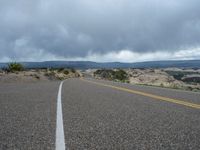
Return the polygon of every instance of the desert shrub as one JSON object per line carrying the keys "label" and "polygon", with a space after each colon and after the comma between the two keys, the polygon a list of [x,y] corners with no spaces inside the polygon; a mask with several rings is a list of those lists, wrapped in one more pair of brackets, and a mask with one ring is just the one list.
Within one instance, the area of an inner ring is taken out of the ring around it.
{"label": "desert shrub", "polygon": [[69,73],[69,71],[68,70],[64,70],[63,74],[64,73],[66,75],[70,74]]}
{"label": "desert shrub", "polygon": [[171,76],[172,76],[177,80],[181,80],[182,78],[183,76],[184,78],[184,72],[176,71],[166,71],[166,73],[167,73]]}
{"label": "desert shrub", "polygon": [[182,79],[183,82],[192,83],[200,83],[200,77],[189,77]]}
{"label": "desert shrub", "polygon": [[66,79],[63,77],[57,77],[57,79],[62,80]]}
{"label": "desert shrub", "polygon": [[36,74],[31,74],[31,76],[32,76],[39,80],[40,78],[40,76]]}
{"label": "desert shrub", "polygon": [[8,66],[8,70],[12,72],[17,71],[23,71],[24,69],[23,65],[19,63],[13,62],[14,63],[9,63]]}
{"label": "desert shrub", "polygon": [[116,70],[116,71],[108,69],[102,69],[100,70],[96,70],[94,73],[95,76],[100,76],[102,78],[110,80],[117,80],[125,82],[128,80],[128,75],[125,71],[120,69],[121,70]]}
{"label": "desert shrub", "polygon": [[75,73],[77,71],[73,68],[70,69],[72,73]]}
{"label": "desert shrub", "polygon": [[52,71],[51,72],[58,70],[57,69],[52,67],[48,69],[50,70],[48,71]]}
{"label": "desert shrub", "polygon": [[100,76],[102,78],[112,80],[113,78],[114,71],[113,70],[105,69],[103,69],[99,70],[101,69],[97,70],[94,72],[95,77],[96,76]]}
{"label": "desert shrub", "polygon": [[47,73],[46,71],[44,75],[50,77],[51,77],[55,76],[55,72],[53,71],[48,71]]}
{"label": "desert shrub", "polygon": [[[188,72],[174,71],[166,71],[166,73],[167,73],[171,76],[172,76],[177,80],[181,80],[182,82],[182,78],[185,76],[194,74],[194,73],[195,72]],[[196,74],[197,74],[199,73],[195,73]]]}
{"label": "desert shrub", "polygon": [[164,84],[162,83],[159,85],[162,87],[164,87]]}
{"label": "desert shrub", "polygon": [[44,73],[45,76],[49,76],[49,73],[47,72]]}
{"label": "desert shrub", "polygon": [[114,71],[113,74],[113,78],[121,81],[124,81],[128,79],[128,74],[123,70],[116,70],[118,71]]}
{"label": "desert shrub", "polygon": [[48,77],[49,80],[56,80],[57,79],[56,74],[54,71],[48,71],[47,73],[46,71],[44,75],[47,77]]}
{"label": "desert shrub", "polygon": [[184,74],[176,74],[172,76],[174,77],[174,78],[178,80],[181,80],[184,76]]}
{"label": "desert shrub", "polygon": [[[44,70],[48,70],[48,68],[46,67],[42,67],[39,69]],[[34,69],[34,68],[33,67],[33,69]]]}
{"label": "desert shrub", "polygon": [[125,80],[125,83],[130,83],[130,81],[129,80]]}
{"label": "desert shrub", "polygon": [[96,70],[94,73],[94,75],[100,74],[102,71],[103,70]]}
{"label": "desert shrub", "polygon": [[59,67],[58,72],[60,72],[64,71],[64,68],[60,68]]}
{"label": "desert shrub", "polygon": [[193,89],[192,87],[188,86],[186,89],[190,91],[194,90]]}
{"label": "desert shrub", "polygon": [[179,85],[173,84],[169,86],[174,89],[179,89],[181,87],[177,86]]}

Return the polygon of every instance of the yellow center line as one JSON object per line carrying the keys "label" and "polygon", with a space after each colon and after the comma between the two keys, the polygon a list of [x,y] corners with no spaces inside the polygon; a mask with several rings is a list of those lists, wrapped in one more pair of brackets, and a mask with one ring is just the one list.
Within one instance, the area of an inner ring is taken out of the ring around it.
{"label": "yellow center line", "polygon": [[82,78],[80,79],[83,81],[84,81],[98,85],[106,87],[108,87],[122,91],[124,91],[135,94],[144,96],[149,97],[154,99],[159,100],[165,101],[177,104],[182,105],[189,107],[196,108],[196,109],[200,109],[200,104],[196,104],[194,103],[188,102],[181,100],[165,97],[152,94],[140,91],[130,89],[116,86],[106,84],[102,83],[100,83],[92,81],[86,80]]}

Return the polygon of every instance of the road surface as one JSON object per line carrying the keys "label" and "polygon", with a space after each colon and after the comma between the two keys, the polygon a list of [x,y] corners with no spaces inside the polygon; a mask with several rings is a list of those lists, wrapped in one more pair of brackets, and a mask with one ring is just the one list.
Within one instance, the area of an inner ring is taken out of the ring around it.
{"label": "road surface", "polygon": [[59,82],[26,83],[10,84],[0,84],[0,150],[25,150],[66,149],[128,149],[148,150],[152,149],[165,150],[173,149],[188,150],[196,150],[200,149],[200,94],[198,93],[151,87],[133,85],[90,79],[70,79],[65,81],[62,86]]}

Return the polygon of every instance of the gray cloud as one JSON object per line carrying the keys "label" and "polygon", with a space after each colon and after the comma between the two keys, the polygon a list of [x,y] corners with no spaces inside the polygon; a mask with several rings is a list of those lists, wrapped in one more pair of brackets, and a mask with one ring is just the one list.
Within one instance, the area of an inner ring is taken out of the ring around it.
{"label": "gray cloud", "polygon": [[60,58],[85,57],[90,53],[102,55],[112,52],[119,52],[123,50],[127,50],[138,53],[145,53],[161,51],[166,52],[175,52],[184,49],[194,48],[200,46],[200,0],[166,0],[162,1],[158,0],[86,0],[34,0],[30,1],[24,0],[0,0],[0,59],[5,58],[26,60],[27,56],[32,57],[37,60],[36,56],[52,56]]}

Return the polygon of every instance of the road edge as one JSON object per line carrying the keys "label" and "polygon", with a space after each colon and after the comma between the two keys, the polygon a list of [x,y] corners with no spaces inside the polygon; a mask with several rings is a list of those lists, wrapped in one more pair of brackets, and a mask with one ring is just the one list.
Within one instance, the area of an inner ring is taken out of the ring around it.
{"label": "road edge", "polygon": [[65,138],[64,133],[63,120],[62,105],[62,86],[65,81],[62,81],[60,84],[58,92],[57,101],[57,109],[56,124],[56,141],[55,150],[65,150]]}

